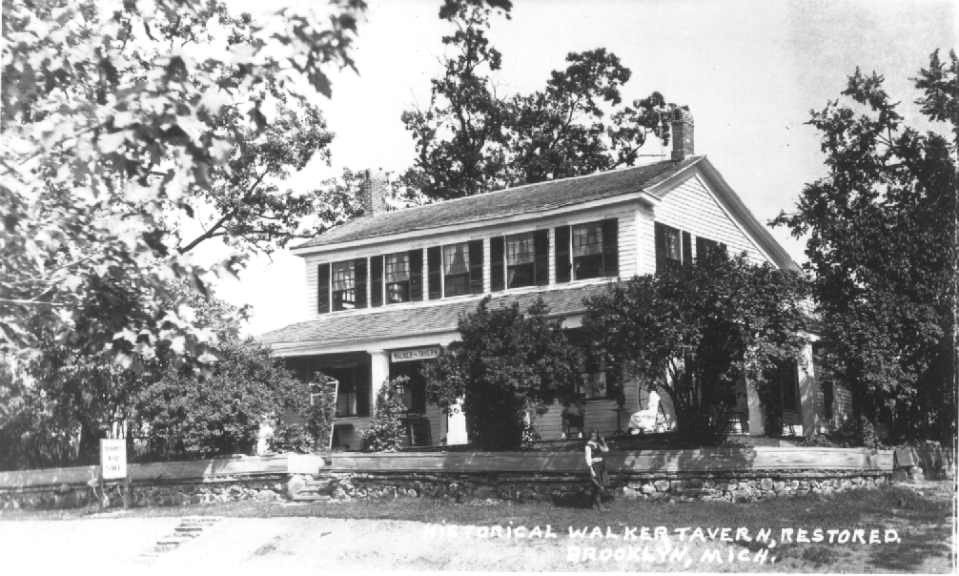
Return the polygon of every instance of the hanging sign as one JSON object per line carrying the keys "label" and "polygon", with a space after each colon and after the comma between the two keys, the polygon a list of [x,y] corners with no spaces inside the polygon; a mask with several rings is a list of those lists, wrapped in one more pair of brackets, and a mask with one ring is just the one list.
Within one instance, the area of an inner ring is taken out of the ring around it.
{"label": "hanging sign", "polygon": [[409,350],[395,351],[391,352],[391,362],[396,363],[401,362],[427,360],[435,358],[439,355],[441,348],[437,346],[437,347],[424,348]]}
{"label": "hanging sign", "polygon": [[102,476],[104,480],[121,479],[126,478],[127,474],[126,439],[100,439],[100,451]]}

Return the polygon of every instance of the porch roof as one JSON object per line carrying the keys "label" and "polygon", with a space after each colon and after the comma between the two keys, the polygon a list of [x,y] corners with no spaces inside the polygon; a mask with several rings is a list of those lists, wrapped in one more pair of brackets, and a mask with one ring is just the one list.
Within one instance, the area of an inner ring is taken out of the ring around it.
{"label": "porch roof", "polygon": [[[414,335],[457,331],[459,316],[474,311],[483,295],[439,303],[427,301],[397,308],[390,307],[326,314],[314,319],[290,325],[263,335],[259,339],[283,355],[292,356],[297,349],[336,348],[367,342],[376,342]],[[518,302],[522,309],[526,309],[540,297],[548,305],[551,316],[566,316],[585,311],[584,298],[605,292],[608,282],[587,285],[514,293],[492,294],[491,306],[498,307]]]}

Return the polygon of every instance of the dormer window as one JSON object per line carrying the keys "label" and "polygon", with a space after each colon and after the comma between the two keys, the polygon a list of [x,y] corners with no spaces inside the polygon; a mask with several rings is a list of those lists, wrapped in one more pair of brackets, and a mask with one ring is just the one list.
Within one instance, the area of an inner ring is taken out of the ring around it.
{"label": "dormer window", "polygon": [[410,265],[408,252],[386,255],[385,268],[386,295],[388,304],[406,302],[410,301]]}
{"label": "dormer window", "polygon": [[462,243],[443,246],[444,286],[444,295],[447,297],[470,294],[470,257],[468,243],[463,241]]}
{"label": "dormer window", "polygon": [[354,261],[332,263],[332,296],[333,310],[336,311],[352,309],[356,308],[355,271],[355,265]]}

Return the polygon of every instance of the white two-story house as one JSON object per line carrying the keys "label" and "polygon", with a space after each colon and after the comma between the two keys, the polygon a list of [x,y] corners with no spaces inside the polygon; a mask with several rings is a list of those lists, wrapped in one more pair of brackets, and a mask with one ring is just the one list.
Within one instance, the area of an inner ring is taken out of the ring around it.
{"label": "white two-story house", "polygon": [[[492,306],[518,301],[524,308],[540,296],[571,329],[580,325],[584,311],[583,298],[603,291],[609,282],[652,273],[667,260],[685,261],[721,245],[731,254],[746,253],[751,260],[794,269],[796,265],[760,222],[755,218],[706,157],[694,155],[693,120],[684,111],[673,121],[674,141],[671,159],[643,166],[542,183],[396,211],[387,210],[385,182],[373,176],[361,189],[365,215],[292,249],[305,260],[308,291],[302,321],[264,335],[262,339],[304,379],[319,371],[339,381],[334,444],[358,450],[360,430],[368,425],[377,391],[388,379],[408,375],[406,395],[412,444],[464,443],[467,439],[462,414],[448,417],[427,402],[421,366],[457,337],[458,316],[473,311],[482,297],[492,295]],[[784,379],[784,419],[801,433],[810,433],[848,412],[848,398],[816,386],[810,346],[806,367],[798,367]],[[627,414],[617,413],[612,391],[603,389],[603,373],[583,375],[601,386],[585,386],[586,426],[608,433],[625,426],[629,413],[646,407],[646,398],[635,383],[624,384]],[[738,393],[744,433],[763,434],[763,416],[756,393],[743,382]],[[536,420],[537,431],[546,439],[561,437],[561,405]]]}

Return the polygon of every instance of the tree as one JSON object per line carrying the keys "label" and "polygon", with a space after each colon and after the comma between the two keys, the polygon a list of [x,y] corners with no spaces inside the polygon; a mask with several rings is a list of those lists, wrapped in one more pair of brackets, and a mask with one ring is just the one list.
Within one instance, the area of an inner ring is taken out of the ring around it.
{"label": "tree", "polygon": [[167,368],[158,381],[141,392],[136,402],[136,413],[146,445],[144,457],[150,460],[169,460],[239,454],[254,454],[261,426],[278,422],[291,396],[308,397],[305,385],[297,381],[291,373],[279,366],[268,348],[249,337],[245,340],[233,339],[217,346],[221,359],[209,370],[201,372],[190,365]]}
{"label": "tree", "polygon": [[806,339],[800,334],[807,324],[801,303],[806,293],[804,282],[796,272],[749,264],[744,255],[730,259],[721,254],[684,266],[669,266],[653,275],[637,276],[625,282],[611,285],[606,293],[587,299],[583,325],[595,354],[604,356],[619,379],[638,379],[646,389],[665,391],[674,406],[679,434],[698,440],[717,440],[722,434],[726,415],[735,403],[735,382],[744,377],[758,389],[767,414],[767,433],[776,434],[781,430],[781,405],[776,405],[778,385],[775,375],[782,364],[799,358]]}
{"label": "tree", "polygon": [[616,55],[602,48],[567,55],[567,69],[552,72],[544,90],[527,95],[499,96],[490,75],[501,68],[502,56],[490,43],[486,35],[494,8],[509,18],[512,3],[447,0],[439,16],[456,26],[456,32],[441,39],[454,53],[445,59],[443,76],[432,80],[431,100],[427,110],[409,110],[401,118],[414,139],[417,155],[413,166],[401,178],[408,188],[440,200],[467,196],[508,187],[585,174],[635,164],[641,148],[651,136],[668,145],[669,129],[666,120],[674,106],[658,92],[618,109],[622,102],[621,88],[632,75]]}
{"label": "tree", "polygon": [[476,311],[461,317],[458,326],[461,338],[442,351],[438,358],[424,367],[427,384],[427,398],[448,413],[456,408],[461,399],[470,441],[481,449],[499,450],[517,448],[523,442],[524,418],[531,420],[544,412],[555,399],[566,399],[572,395],[579,378],[579,368],[583,358],[582,350],[570,343],[561,319],[549,319],[547,306],[540,298],[523,312],[517,303],[491,308],[489,296],[480,302]]}
{"label": "tree", "polygon": [[[8,0],[3,5],[3,75],[0,112],[3,142],[0,243],[0,350],[14,360],[39,353],[43,338],[73,347],[108,351],[126,363],[170,352],[204,362],[206,345],[181,297],[167,288],[169,279],[184,278],[203,291],[211,273],[235,273],[243,258],[231,255],[210,268],[200,267],[188,254],[201,240],[221,236],[232,244],[269,251],[295,235],[312,233],[320,228],[301,229],[298,219],[317,210],[317,194],[304,198],[281,192],[269,180],[301,167],[317,150],[323,155],[331,137],[310,98],[315,92],[330,97],[329,68],[353,66],[350,53],[363,0],[336,0],[325,24],[313,14],[286,9],[255,23],[247,14],[235,19],[217,1],[125,1],[107,9],[97,2]],[[172,223],[180,213],[210,225],[194,238]],[[128,308],[89,306],[117,296],[136,305]]]}
{"label": "tree", "polygon": [[807,122],[819,131],[829,175],[805,186],[794,214],[781,214],[772,224],[789,227],[796,238],[806,236],[807,270],[813,274],[813,295],[823,321],[822,341],[826,378],[849,388],[856,417],[891,423],[894,439],[921,437],[952,441],[956,432],[956,274],[957,244],[956,139],[959,135],[959,65],[954,51],[943,62],[936,51],[914,82],[923,95],[916,102],[929,121],[951,123],[952,140],[932,131],[924,133],[905,125],[897,105],[883,89],[883,76],[855,71],[842,94],[849,102],[832,101]]}

